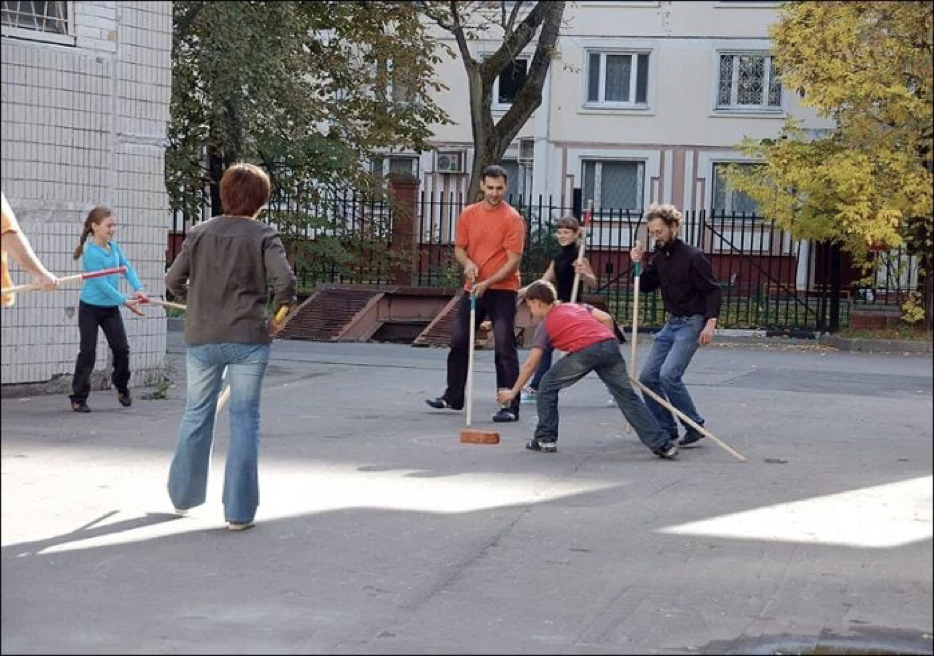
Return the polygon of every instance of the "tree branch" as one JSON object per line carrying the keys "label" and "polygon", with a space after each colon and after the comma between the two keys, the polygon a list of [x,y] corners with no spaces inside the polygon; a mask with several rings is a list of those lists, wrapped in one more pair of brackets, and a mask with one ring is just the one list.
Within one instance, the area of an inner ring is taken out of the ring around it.
{"label": "tree branch", "polygon": [[533,38],[538,28],[542,23],[547,13],[553,11],[555,5],[559,5],[563,12],[565,2],[553,2],[540,0],[533,9],[512,33],[505,35],[503,44],[480,65],[480,73],[484,80],[491,80],[498,76],[514,55],[513,53],[521,52]]}

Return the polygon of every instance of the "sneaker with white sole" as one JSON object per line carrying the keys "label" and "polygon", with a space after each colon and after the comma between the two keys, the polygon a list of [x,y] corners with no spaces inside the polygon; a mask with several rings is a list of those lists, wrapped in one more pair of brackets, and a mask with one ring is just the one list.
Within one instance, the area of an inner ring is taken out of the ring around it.
{"label": "sneaker with white sole", "polygon": [[175,514],[182,517],[187,516],[189,513],[189,509],[184,509],[175,507],[174,510]]}
{"label": "sneaker with white sole", "polygon": [[552,453],[556,452],[556,440],[541,440],[533,438],[526,443],[526,447],[528,450],[539,451],[548,453]]}
{"label": "sneaker with white sole", "polygon": [[678,458],[679,452],[678,446],[676,442],[669,442],[668,444],[653,453],[660,458],[674,460]]}
{"label": "sneaker with white sole", "polygon": [[537,403],[537,392],[534,388],[528,387],[522,388],[520,399],[520,403],[526,404]]}
{"label": "sneaker with white sole", "polygon": [[240,531],[245,530],[251,528],[255,525],[251,520],[250,522],[228,522],[227,526],[228,530],[235,531]]}

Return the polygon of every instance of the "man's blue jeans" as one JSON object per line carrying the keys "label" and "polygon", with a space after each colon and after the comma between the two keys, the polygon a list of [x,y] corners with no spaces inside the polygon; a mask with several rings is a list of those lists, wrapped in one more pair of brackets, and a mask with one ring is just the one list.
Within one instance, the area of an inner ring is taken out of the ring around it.
{"label": "man's blue jeans", "polygon": [[[699,345],[697,340],[705,324],[704,316],[699,314],[686,317],[671,317],[656,336],[653,344],[641,370],[640,381],[661,397],[666,398],[675,407],[702,427],[705,421],[698,413],[691,397],[682,379],[684,373]],[[678,429],[672,412],[647,395],[644,395],[646,404],[660,427],[673,438],[677,438]],[[684,425],[690,433],[694,430]]]}
{"label": "man's blue jeans", "polygon": [[215,412],[225,366],[231,391],[229,405],[231,435],[227,455],[223,495],[225,518],[227,522],[252,522],[259,502],[258,475],[258,434],[260,414],[260,393],[269,358],[270,344],[213,343],[189,345],[187,352],[187,401],[169,474],[168,491],[175,508],[186,509],[204,504],[214,436]]}
{"label": "man's blue jeans", "polygon": [[558,394],[560,390],[575,383],[592,371],[596,372],[611,393],[625,417],[644,444],[654,452],[663,448],[669,441],[667,434],[659,428],[652,416],[631,386],[624,361],[619,349],[619,343],[614,339],[599,342],[574,353],[570,353],[553,365],[545,375],[537,392],[538,425],[534,433],[537,440],[557,440],[559,422],[558,407]]}

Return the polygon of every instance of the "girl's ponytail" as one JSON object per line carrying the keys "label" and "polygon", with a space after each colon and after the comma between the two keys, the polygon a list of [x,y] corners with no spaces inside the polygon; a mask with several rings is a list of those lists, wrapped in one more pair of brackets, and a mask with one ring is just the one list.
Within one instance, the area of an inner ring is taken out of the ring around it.
{"label": "girl's ponytail", "polygon": [[88,237],[92,231],[91,227],[86,223],[80,239],[78,244],[75,250],[73,255],[75,260],[80,259],[83,253],[85,243]]}

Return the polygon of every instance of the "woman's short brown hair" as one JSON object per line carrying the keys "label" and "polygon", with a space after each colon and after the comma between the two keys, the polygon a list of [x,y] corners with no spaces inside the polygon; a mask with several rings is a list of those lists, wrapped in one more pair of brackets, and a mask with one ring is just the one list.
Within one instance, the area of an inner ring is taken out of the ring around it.
{"label": "woman's short brown hair", "polygon": [[237,163],[227,168],[222,177],[220,184],[220,192],[223,209],[226,215],[237,216],[254,216],[268,201],[271,191],[271,182],[266,172],[253,164],[243,163]]}

